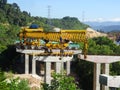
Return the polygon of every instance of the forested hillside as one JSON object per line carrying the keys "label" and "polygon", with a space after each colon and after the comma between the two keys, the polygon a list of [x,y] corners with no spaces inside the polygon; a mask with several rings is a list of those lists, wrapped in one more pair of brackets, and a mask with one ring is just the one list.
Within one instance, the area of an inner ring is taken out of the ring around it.
{"label": "forested hillside", "polygon": [[31,16],[31,14],[26,11],[21,11],[19,5],[18,7],[17,3],[10,4],[6,2],[8,1],[6,0],[0,0],[0,23],[8,24],[13,25],[23,26],[30,25],[32,23],[37,23],[39,26],[44,27],[48,25],[49,23],[52,26],[61,28],[66,29],[85,29],[85,28],[89,26],[87,25],[86,25],[80,22],[77,18],[73,17],[69,17],[69,16],[64,17],[61,19],[49,19],[42,17],[35,16]]}
{"label": "forested hillside", "polygon": [[7,3],[7,0],[0,0],[0,23],[2,23],[8,25],[14,25],[23,26],[27,24],[30,20],[30,14],[25,11],[22,11],[22,13],[19,7],[16,3],[10,4]]}

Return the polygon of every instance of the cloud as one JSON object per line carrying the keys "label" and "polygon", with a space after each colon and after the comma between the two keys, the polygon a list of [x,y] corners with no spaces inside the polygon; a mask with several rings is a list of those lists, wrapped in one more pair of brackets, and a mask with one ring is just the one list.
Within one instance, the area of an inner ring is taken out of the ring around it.
{"label": "cloud", "polygon": [[116,22],[120,21],[120,18],[113,18],[108,21],[111,21]]}
{"label": "cloud", "polygon": [[120,22],[120,17],[116,18],[109,18],[111,19],[101,18],[91,19],[87,19],[84,21],[95,22],[108,22],[106,21],[115,22]]}

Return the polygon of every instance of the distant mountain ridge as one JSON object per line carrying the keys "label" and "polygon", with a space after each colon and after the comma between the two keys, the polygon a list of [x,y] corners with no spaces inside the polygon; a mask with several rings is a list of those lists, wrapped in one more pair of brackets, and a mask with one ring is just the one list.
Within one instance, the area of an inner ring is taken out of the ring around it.
{"label": "distant mountain ridge", "polygon": [[120,31],[120,21],[118,22],[85,22],[85,24],[87,24],[91,27],[96,30],[101,30],[105,32],[116,31]]}

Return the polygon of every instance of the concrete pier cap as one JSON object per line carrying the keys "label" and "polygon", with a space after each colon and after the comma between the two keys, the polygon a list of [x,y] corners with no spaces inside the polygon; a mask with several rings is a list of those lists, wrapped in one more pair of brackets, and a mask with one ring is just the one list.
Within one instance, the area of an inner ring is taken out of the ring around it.
{"label": "concrete pier cap", "polygon": [[112,63],[120,61],[120,56],[113,56],[99,55],[87,55],[87,57],[88,58],[84,59],[84,54],[83,56],[82,54],[80,59],[84,60],[95,63]]}

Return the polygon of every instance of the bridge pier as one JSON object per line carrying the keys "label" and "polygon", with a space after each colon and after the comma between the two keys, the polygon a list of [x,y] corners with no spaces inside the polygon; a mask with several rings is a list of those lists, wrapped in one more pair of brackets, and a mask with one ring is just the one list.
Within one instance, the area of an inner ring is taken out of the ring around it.
{"label": "bridge pier", "polygon": [[34,59],[35,57],[33,54],[32,61],[32,74],[34,74],[35,76],[36,72],[36,60]]}
{"label": "bridge pier", "polygon": [[[66,74],[69,75],[70,73],[70,63],[73,57],[69,57],[69,56],[62,57],[62,59],[60,59],[60,56],[40,56],[32,54],[29,54],[25,53],[25,74],[29,74],[30,72],[29,71],[30,65],[29,67],[30,63],[30,61],[32,58],[32,63],[31,61],[32,67],[32,74],[35,75],[36,73],[36,61],[43,62],[45,63],[44,69],[45,67],[44,72],[45,72],[44,77],[44,82],[48,84],[51,84],[51,66],[53,62],[55,64],[55,68],[53,69],[55,69],[55,73],[61,73],[62,74],[64,70],[64,63],[66,63]],[[31,58],[30,57],[31,55]]]}
{"label": "bridge pier", "polygon": [[68,76],[70,73],[70,61],[67,61],[66,64],[66,72]]}
{"label": "bridge pier", "polygon": [[99,77],[101,68],[101,64],[99,63],[94,63],[94,68],[93,81],[93,90],[100,90]]}
{"label": "bridge pier", "polygon": [[56,62],[55,65],[56,65],[55,68],[56,73],[61,73],[61,71],[62,63],[60,62]]}
{"label": "bridge pier", "polygon": [[25,74],[29,74],[29,55],[27,54],[25,54]]}
{"label": "bridge pier", "polygon": [[[102,66],[102,74],[110,75],[109,74],[109,63],[103,63]],[[104,85],[101,85],[102,87],[101,86],[102,90],[109,90],[109,87]]]}
{"label": "bridge pier", "polygon": [[51,84],[51,62],[45,62],[45,75],[44,79],[45,83],[50,84]]}
{"label": "bridge pier", "polygon": [[[94,72],[93,76],[94,74],[93,78],[94,76],[93,81],[94,81],[93,84],[93,90],[109,90],[109,87],[104,85],[102,85],[100,86],[99,80],[100,82],[99,77],[100,76],[98,75],[103,74],[109,75],[109,64],[107,63],[101,63],[103,64],[99,63],[94,63]],[[102,70],[101,71],[101,69],[102,69]]]}
{"label": "bridge pier", "polygon": [[[46,56],[44,57],[44,56],[41,56],[38,61],[43,62],[45,63],[45,76],[44,76],[44,82],[48,84],[51,84],[51,63],[55,63],[55,73],[60,73],[63,74],[63,71],[64,71],[64,63],[66,63],[66,70],[65,71],[66,71],[66,74],[68,75],[68,74],[70,74],[70,62],[72,60],[72,57],[63,57],[61,60],[59,60],[59,57],[56,57],[56,56],[47,56],[47,58],[45,58]],[[43,60],[45,58],[45,60]]]}
{"label": "bridge pier", "polygon": [[[86,59],[85,60],[83,55],[81,55],[81,60],[90,61],[88,62],[93,62],[94,64],[94,69],[93,84],[93,90],[109,90],[109,87],[110,86],[103,84],[105,85],[100,85],[100,80],[99,79],[101,78],[99,78],[101,74],[101,73],[107,75],[109,75],[109,64],[112,63],[120,61],[120,56],[112,56],[98,55],[88,55]],[[110,88],[112,90],[113,89],[114,90],[114,88]],[[113,85],[115,83],[114,81]]]}

